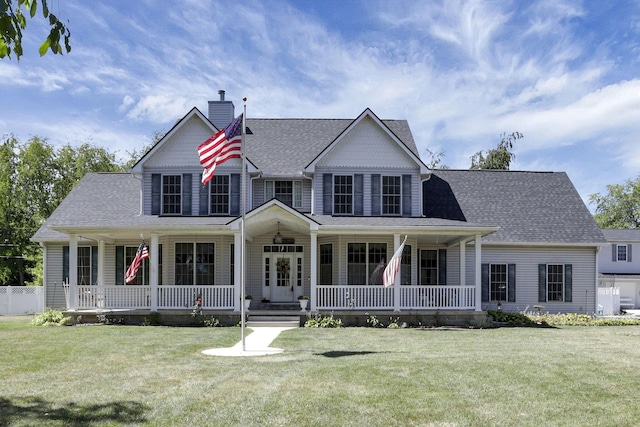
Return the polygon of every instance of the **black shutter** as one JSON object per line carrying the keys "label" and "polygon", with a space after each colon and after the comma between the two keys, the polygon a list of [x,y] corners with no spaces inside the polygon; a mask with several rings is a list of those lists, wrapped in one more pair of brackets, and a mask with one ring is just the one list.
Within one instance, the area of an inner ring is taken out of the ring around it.
{"label": "black shutter", "polygon": [[631,262],[632,260],[632,244],[628,244],[627,247],[627,262]]}
{"label": "black shutter", "polygon": [[151,201],[151,215],[161,215],[161,174],[152,174],[152,178]]}
{"label": "black shutter", "polygon": [[547,298],[546,293],[546,272],[547,268],[546,264],[538,264],[538,302],[546,302]]}
{"label": "black shutter", "polygon": [[67,279],[69,278],[69,246],[63,246],[63,270],[62,279],[63,283],[67,283]]}
{"label": "black shutter", "polygon": [[446,267],[447,253],[447,249],[438,249],[438,285],[447,285],[447,271]]}
{"label": "black shutter", "polygon": [[489,302],[489,264],[481,264],[481,302]]}
{"label": "black shutter", "polygon": [[411,189],[412,185],[411,181],[412,175],[402,175],[402,216],[411,216],[412,212],[411,199],[412,198]]}
{"label": "black shutter", "polygon": [[323,214],[327,215],[331,215],[333,211],[332,201],[333,199],[332,193],[333,185],[333,178],[332,174],[328,174],[324,173],[323,176]]}
{"label": "black shutter", "polygon": [[363,215],[363,174],[354,174],[354,215],[359,216]]}
{"label": "black shutter", "polygon": [[[199,216],[209,216],[209,195],[210,183],[208,182],[204,185],[200,185],[199,194]],[[200,182],[202,182],[202,174],[200,174]]]}
{"label": "black shutter", "polygon": [[235,216],[240,215],[241,195],[241,178],[240,174],[230,174],[230,203],[229,207],[230,211],[230,215]]}
{"label": "black shutter", "polygon": [[612,244],[612,260],[613,262],[617,262],[617,244]]}
{"label": "black shutter", "polygon": [[183,174],[182,191],[182,216],[192,216],[192,174]]}
{"label": "black shutter", "polygon": [[98,247],[96,246],[92,246],[91,249],[91,282],[92,286],[97,284],[98,272]]}
{"label": "black shutter", "polygon": [[378,174],[372,174],[371,177],[371,216],[379,216],[381,212],[381,176]]}
{"label": "black shutter", "polygon": [[516,302],[516,264],[508,264],[508,302]]}
{"label": "black shutter", "polygon": [[565,264],[564,267],[565,290],[565,302],[572,302],[572,264]]}
{"label": "black shutter", "polygon": [[115,275],[116,273],[115,282],[116,285],[124,285],[124,277],[125,273],[124,260],[124,246],[116,246],[116,258]]}

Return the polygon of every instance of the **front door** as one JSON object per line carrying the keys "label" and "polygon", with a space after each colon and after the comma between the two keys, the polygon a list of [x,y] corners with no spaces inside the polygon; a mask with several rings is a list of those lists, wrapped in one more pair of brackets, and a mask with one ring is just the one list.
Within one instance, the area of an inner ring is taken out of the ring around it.
{"label": "front door", "polygon": [[297,276],[297,260],[295,254],[291,253],[277,253],[270,256],[270,270],[274,272],[270,277],[269,287],[271,291],[271,301],[276,302],[294,302],[295,280]]}

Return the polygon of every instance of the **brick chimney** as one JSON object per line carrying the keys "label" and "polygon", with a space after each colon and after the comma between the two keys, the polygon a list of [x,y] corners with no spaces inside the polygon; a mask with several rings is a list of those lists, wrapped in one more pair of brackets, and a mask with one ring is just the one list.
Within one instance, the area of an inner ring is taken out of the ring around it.
{"label": "brick chimney", "polygon": [[230,101],[225,101],[225,90],[219,90],[218,92],[220,99],[216,101],[208,101],[208,116],[210,121],[219,129],[224,128],[232,122],[234,118],[234,104]]}

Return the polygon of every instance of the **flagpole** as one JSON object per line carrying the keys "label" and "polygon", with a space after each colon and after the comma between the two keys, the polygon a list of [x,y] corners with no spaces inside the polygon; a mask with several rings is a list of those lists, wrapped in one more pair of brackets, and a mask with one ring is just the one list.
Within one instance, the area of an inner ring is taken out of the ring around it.
{"label": "flagpole", "polygon": [[246,256],[245,251],[245,221],[246,201],[245,197],[246,175],[245,137],[246,133],[246,103],[247,99],[245,96],[243,99],[244,104],[243,109],[241,136],[241,150],[242,164],[241,187],[241,242],[241,261],[240,265],[241,269],[241,330],[242,352],[246,351],[246,345],[245,341],[246,335],[245,331],[246,327],[245,312],[245,304],[244,299],[246,294],[245,275],[245,260]]}

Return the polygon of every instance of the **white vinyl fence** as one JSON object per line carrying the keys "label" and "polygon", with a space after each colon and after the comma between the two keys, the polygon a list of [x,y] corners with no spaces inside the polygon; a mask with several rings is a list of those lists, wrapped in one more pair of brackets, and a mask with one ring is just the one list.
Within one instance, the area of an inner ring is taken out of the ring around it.
{"label": "white vinyl fence", "polygon": [[0,286],[0,315],[18,315],[39,313],[44,311],[44,288],[40,286]]}
{"label": "white vinyl fence", "polygon": [[598,287],[598,310],[597,314],[602,315],[612,315],[619,314],[620,310],[620,287]]}

